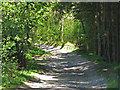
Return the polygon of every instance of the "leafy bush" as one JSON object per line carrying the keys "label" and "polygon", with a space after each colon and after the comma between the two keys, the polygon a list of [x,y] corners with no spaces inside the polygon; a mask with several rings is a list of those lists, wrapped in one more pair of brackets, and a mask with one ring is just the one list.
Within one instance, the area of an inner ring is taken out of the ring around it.
{"label": "leafy bush", "polygon": [[16,72],[14,71],[16,71],[18,67],[17,68],[18,62],[17,63],[18,60],[15,55],[17,53],[15,45],[17,44],[13,41],[9,41],[9,37],[8,40],[6,43],[6,44],[3,45],[2,52],[2,63],[3,61],[2,65],[3,69],[3,74],[9,74],[7,75],[12,77],[14,75],[12,74]]}
{"label": "leafy bush", "polygon": [[[2,72],[2,87],[9,88],[13,88],[25,81],[29,80],[31,77],[32,76],[28,75],[29,71],[32,72],[37,72],[42,69],[41,68],[39,64],[38,66],[36,62],[35,64],[35,60],[33,56],[36,55],[40,55],[45,54],[50,52],[46,52],[43,50],[31,45],[30,45],[29,49],[26,45],[25,47],[27,48],[25,49],[23,44],[22,43],[22,42],[18,36],[16,38],[11,40],[10,36],[9,38],[8,36],[6,40],[3,40],[2,44],[3,48],[2,53],[2,65],[3,69]],[[20,67],[22,66],[20,65],[24,63],[23,59],[24,60],[26,60],[25,63],[26,63],[26,67]],[[22,61],[23,63],[21,63]],[[20,73],[21,72],[23,73]]]}
{"label": "leafy bush", "polygon": [[52,53],[48,52],[47,52],[43,50],[32,45],[31,45],[28,51],[29,54],[36,55],[37,55],[50,54]]}
{"label": "leafy bush", "polygon": [[18,70],[18,59],[16,57],[17,52],[16,48],[16,44],[15,41],[10,41],[10,39],[8,36],[6,43],[6,45],[3,41],[4,45],[3,43],[2,54],[2,82],[3,80],[2,85],[4,87],[8,87],[8,85],[9,85],[14,81],[12,80],[16,78],[16,75],[18,71],[17,68]]}

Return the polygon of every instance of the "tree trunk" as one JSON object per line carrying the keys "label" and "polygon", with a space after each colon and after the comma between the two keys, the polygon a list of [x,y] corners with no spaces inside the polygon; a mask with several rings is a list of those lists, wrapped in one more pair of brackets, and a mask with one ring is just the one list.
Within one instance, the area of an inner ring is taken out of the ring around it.
{"label": "tree trunk", "polygon": [[97,29],[97,34],[96,32],[97,36],[97,43],[98,47],[97,45],[98,49],[97,47],[98,51],[97,49],[97,55],[100,56],[101,56],[101,36],[100,38],[101,34],[100,32],[101,28],[100,29],[101,25],[101,19],[100,21],[101,12],[100,3],[97,3],[96,6],[97,7],[96,10],[96,16],[95,16],[97,20],[96,19]]}
{"label": "tree trunk", "polygon": [[111,60],[110,55],[110,39],[109,34],[110,36],[111,22],[111,3],[107,2],[105,2],[104,5],[104,50],[105,54],[104,52],[104,57],[106,61],[110,62],[110,58]]}
{"label": "tree trunk", "polygon": [[64,30],[63,32],[64,28],[64,18],[62,18],[62,35],[61,40],[63,43],[64,39]]}
{"label": "tree trunk", "polygon": [[118,62],[118,55],[119,57],[118,52],[118,48],[119,50],[118,45],[118,41],[119,43],[118,38],[119,36],[118,33],[119,35],[118,31],[119,33],[118,29],[119,31],[118,26],[119,26],[118,19],[119,18],[118,11],[118,7],[117,3],[113,3],[112,6],[112,58],[113,62]]}
{"label": "tree trunk", "polygon": [[[118,3],[118,54],[120,53],[120,3]],[[118,60],[119,64],[120,64],[120,55],[119,55],[118,56],[118,58],[119,62]]]}
{"label": "tree trunk", "polygon": [[[118,63],[120,66],[120,54],[119,56],[120,52],[120,3],[118,3],[118,45],[117,49],[118,47],[117,53],[118,51]],[[120,90],[120,70],[118,70],[118,77],[119,75],[118,79],[119,83],[118,81],[118,87]]]}
{"label": "tree trunk", "polygon": [[86,34],[84,25],[83,21],[81,21],[83,32],[85,36],[86,44],[86,50],[88,51],[89,50],[88,41]]}

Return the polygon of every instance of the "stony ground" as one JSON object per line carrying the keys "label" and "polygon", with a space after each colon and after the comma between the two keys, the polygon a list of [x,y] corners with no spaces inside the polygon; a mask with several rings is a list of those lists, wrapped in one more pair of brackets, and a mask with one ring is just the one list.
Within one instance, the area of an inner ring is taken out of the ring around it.
{"label": "stony ground", "polygon": [[51,46],[43,45],[39,46],[40,47],[46,51],[48,51],[52,53],[53,54],[52,56],[48,56],[47,58],[49,57],[49,59],[42,61],[43,60],[38,59],[37,62],[40,63],[45,61],[46,63],[47,64],[43,67],[46,67],[43,74],[42,72],[38,74],[32,74],[34,75],[36,79],[32,80],[28,82],[25,82],[24,85],[21,86],[21,88],[24,87],[22,88],[28,87],[29,89],[36,88],[51,88],[49,89],[53,90],[57,88],[57,90],[59,89],[71,90],[79,88],[106,88],[107,84],[107,80],[98,69],[99,66],[94,63],[91,62],[79,55],[77,55],[69,50],[61,49],[60,48],[60,47],[55,48]]}

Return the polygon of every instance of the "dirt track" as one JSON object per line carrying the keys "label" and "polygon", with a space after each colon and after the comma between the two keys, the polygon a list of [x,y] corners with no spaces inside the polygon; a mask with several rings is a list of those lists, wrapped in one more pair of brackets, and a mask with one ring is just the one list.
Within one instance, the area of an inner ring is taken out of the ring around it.
{"label": "dirt track", "polygon": [[[50,56],[48,60],[44,61],[46,62],[45,68],[46,66],[45,73],[43,74],[33,74],[35,75],[37,80],[35,81],[25,82],[25,85],[29,87],[30,88],[52,88],[52,90],[56,88],[64,89],[67,88],[72,90],[76,88],[106,88],[107,84],[107,79],[104,77],[103,77],[101,72],[96,68],[99,66],[89,61],[81,56],[69,51],[69,50],[60,49],[60,47],[56,48],[49,46],[43,45],[39,46],[42,47],[44,50],[49,51],[54,54],[52,55],[54,56]],[[39,61],[38,59],[38,63],[42,62],[41,60]]]}

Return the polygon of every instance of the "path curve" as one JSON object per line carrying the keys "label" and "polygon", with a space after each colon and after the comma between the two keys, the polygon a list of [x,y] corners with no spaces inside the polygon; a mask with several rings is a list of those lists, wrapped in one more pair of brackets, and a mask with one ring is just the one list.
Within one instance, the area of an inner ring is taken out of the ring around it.
{"label": "path curve", "polygon": [[[106,78],[102,76],[102,72],[101,72],[97,69],[99,66],[92,62],[91,62],[79,55],[77,55],[69,50],[61,49],[60,48],[60,47],[55,48],[51,46],[45,45],[40,45],[39,48],[40,46],[43,50],[51,52],[53,55],[49,57],[49,59],[45,61],[46,63],[45,68],[46,66],[46,68],[43,75],[42,73],[36,74],[33,75],[37,76],[35,77],[40,79],[36,82],[32,81],[33,82],[26,82],[25,85],[29,86],[31,88],[68,88],[72,90],[76,88],[106,88],[107,86],[107,80]],[[37,62],[42,62],[41,60]]]}

